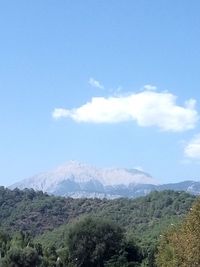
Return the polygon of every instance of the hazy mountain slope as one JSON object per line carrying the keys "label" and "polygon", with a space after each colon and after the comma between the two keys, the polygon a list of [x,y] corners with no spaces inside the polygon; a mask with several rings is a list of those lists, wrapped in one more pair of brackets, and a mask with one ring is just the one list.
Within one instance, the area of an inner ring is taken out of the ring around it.
{"label": "hazy mountain slope", "polygon": [[9,187],[11,189],[17,188],[21,189],[28,188],[32,188],[35,190],[41,190],[48,193],[61,196],[69,196],[75,198],[79,198],[83,197],[90,198],[105,198],[112,199],[122,197],[128,197],[133,198],[146,195],[153,191],[160,191],[168,189],[179,191],[185,191],[196,195],[200,195],[200,182],[188,181],[183,182],[159,185],[155,179],[154,179],[148,174],[139,170],[134,169],[112,168],[100,168],[73,161],[71,161],[51,171],[33,176]]}
{"label": "hazy mountain slope", "polygon": [[127,187],[130,185],[134,186],[138,184],[156,184],[156,180],[151,177],[150,175],[139,170],[134,169],[112,168],[98,168],[88,165],[73,161],[71,161],[63,165],[52,171],[33,176],[9,187],[12,189],[17,188],[21,189],[28,188],[32,188],[35,190],[41,190],[44,192],[52,193],[60,195],[72,196],[77,195],[87,196],[87,194],[94,195],[95,192],[98,196],[103,196],[110,195],[111,198],[113,192],[109,193],[109,190],[121,187]]}

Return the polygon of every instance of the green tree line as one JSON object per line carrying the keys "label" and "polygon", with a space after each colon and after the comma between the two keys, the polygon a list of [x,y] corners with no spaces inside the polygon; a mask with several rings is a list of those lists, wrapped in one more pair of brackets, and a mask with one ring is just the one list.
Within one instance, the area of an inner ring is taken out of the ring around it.
{"label": "green tree line", "polygon": [[[24,190],[10,190],[0,186],[0,267],[37,266],[67,266],[72,267],[79,266],[98,267],[139,266],[143,267],[168,266],[176,266],[179,258],[176,249],[171,240],[177,240],[181,233],[174,231],[181,223],[187,213],[191,208],[196,198],[184,192],[162,191],[164,192],[153,192],[146,196],[135,199],[127,199],[123,198],[114,200],[101,199],[76,199],[50,196],[44,193],[28,189]],[[173,263],[175,265],[161,265],[162,261]],[[181,238],[178,243],[183,243]]]}

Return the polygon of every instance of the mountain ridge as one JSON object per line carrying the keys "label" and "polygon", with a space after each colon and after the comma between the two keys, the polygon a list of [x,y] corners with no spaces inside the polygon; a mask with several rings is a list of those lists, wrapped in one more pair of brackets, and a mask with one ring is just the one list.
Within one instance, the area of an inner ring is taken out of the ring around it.
{"label": "mountain ridge", "polygon": [[167,189],[179,191],[185,191],[196,195],[200,195],[200,182],[190,181],[185,181],[176,183],[160,184],[149,174],[138,169],[114,168],[99,168],[75,161],[71,161],[54,169],[54,170],[38,174],[23,180],[10,186],[10,189],[18,188],[20,189],[31,188],[35,190],[41,191],[56,195],[68,197],[79,198],[83,197],[92,198],[105,198],[112,199],[122,197],[126,197],[133,198],[146,195],[153,191],[162,191]]}

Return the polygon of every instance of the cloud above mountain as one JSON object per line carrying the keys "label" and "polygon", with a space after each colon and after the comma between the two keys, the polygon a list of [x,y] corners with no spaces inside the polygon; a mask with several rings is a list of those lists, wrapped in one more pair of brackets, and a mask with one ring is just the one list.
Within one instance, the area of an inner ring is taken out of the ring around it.
{"label": "cloud above mountain", "polygon": [[133,121],[142,127],[149,127],[154,126],[159,128],[160,130],[165,131],[180,132],[195,128],[198,120],[198,113],[196,109],[196,99],[188,99],[182,106],[177,104],[177,97],[169,92],[161,92],[155,91],[156,87],[152,88],[151,86],[151,90],[144,89],[143,91],[126,95],[103,97],[94,97],[88,102],[77,108],[71,109],[59,108],[55,108],[52,114],[54,119],[65,118],[70,118],[77,122],[92,123],[118,123],[128,121]]}
{"label": "cloud above mountain", "polygon": [[191,140],[186,144],[184,151],[185,156],[188,158],[195,160],[200,160],[200,134],[197,135]]}
{"label": "cloud above mountain", "polygon": [[91,77],[88,82],[89,82],[90,86],[100,89],[104,89],[104,86],[97,80]]}

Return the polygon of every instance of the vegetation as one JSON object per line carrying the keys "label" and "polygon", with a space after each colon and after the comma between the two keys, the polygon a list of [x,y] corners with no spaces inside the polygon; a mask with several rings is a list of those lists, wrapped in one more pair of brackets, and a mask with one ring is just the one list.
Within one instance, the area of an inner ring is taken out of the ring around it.
{"label": "vegetation", "polygon": [[[175,266],[181,257],[176,250],[175,245],[175,240],[180,243],[183,243],[184,238],[180,239],[180,233],[185,232],[190,237],[192,232],[188,232],[184,229],[191,229],[191,225],[186,227],[189,221],[194,221],[193,217],[184,224],[185,226],[175,231],[178,226],[195,201],[195,197],[183,192],[163,191],[165,192],[154,192],[145,197],[134,199],[118,199],[114,200],[86,199],[75,199],[50,196],[41,192],[37,192],[28,189],[21,191],[17,189],[11,191],[0,186],[0,267],[37,266],[61,266],[82,267],[86,266],[91,267],[109,267],[146,266],[150,267],[159,266]],[[158,241],[161,235],[162,237],[157,249]],[[196,239],[195,247],[199,248]],[[162,265],[164,261],[167,265]],[[184,247],[180,250],[184,251]]]}
{"label": "vegetation", "polygon": [[111,222],[90,217],[85,217],[71,226],[67,235],[67,240],[65,240],[64,245],[58,249],[53,246],[47,246],[45,250],[40,243],[32,242],[29,236],[25,235],[21,232],[16,234],[11,238],[2,232],[0,236],[0,247],[1,257],[0,266],[5,267],[18,267],[45,266],[74,266],[91,267],[96,266],[101,267],[105,266],[109,267],[120,266],[136,266],[142,259],[142,255],[139,249],[134,242],[130,240],[126,240],[122,229]]}
{"label": "vegetation", "polygon": [[158,266],[163,267],[174,267],[178,266],[183,267],[190,267],[200,266],[200,207],[200,200],[199,198],[191,209],[188,215],[181,225],[172,229],[165,234],[162,238],[159,245],[157,257],[156,261]]}

